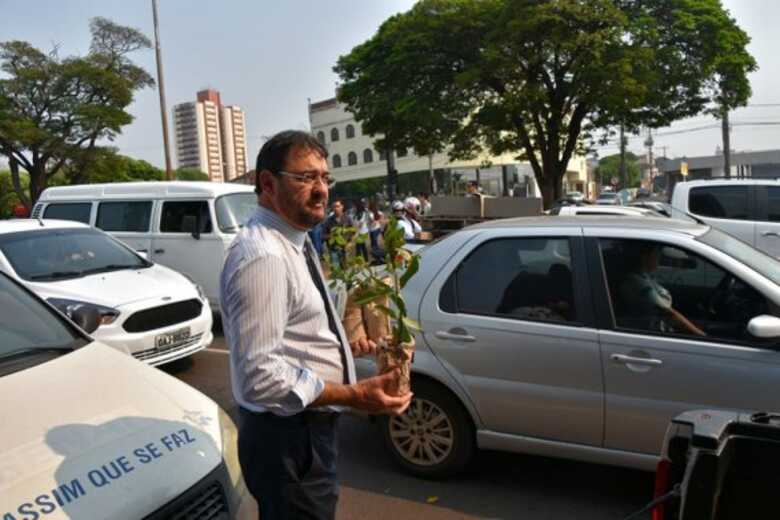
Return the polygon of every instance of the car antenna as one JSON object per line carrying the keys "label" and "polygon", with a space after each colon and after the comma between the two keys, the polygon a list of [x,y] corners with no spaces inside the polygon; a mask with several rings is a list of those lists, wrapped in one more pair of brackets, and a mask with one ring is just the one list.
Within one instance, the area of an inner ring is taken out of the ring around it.
{"label": "car antenna", "polygon": [[39,215],[36,219],[38,222],[40,226],[40,227],[44,227],[44,225],[43,221]]}

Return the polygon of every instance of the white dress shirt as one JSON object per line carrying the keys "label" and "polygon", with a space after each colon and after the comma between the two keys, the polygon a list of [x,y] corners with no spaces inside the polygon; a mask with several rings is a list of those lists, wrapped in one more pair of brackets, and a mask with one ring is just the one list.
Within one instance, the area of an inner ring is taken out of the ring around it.
{"label": "white dress shirt", "polygon": [[[222,320],[225,337],[229,347],[232,389],[235,400],[245,409],[260,412],[269,411],[279,415],[292,415],[303,410],[320,395],[326,382],[343,383],[346,368],[349,383],[355,381],[353,360],[341,323],[337,318],[338,337],[329,328],[325,303],[313,281],[304,256],[306,232],[295,229],[272,211],[259,207],[232,243],[227,253],[220,281]],[[343,347],[347,366],[343,366],[341,351]],[[333,308],[329,298],[327,304]]]}

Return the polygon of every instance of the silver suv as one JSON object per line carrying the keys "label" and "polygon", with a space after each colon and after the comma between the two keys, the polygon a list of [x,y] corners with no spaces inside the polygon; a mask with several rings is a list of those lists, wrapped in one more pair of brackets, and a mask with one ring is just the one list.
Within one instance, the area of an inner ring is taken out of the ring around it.
{"label": "silver suv", "polygon": [[720,180],[701,180],[676,183],[672,197],[673,217],[681,218],[687,213],[695,216],[710,225],[728,233],[776,258],[780,258],[780,182],[775,180],[747,179],[724,179]]}
{"label": "silver suv", "polygon": [[[580,216],[500,220],[469,227],[421,250],[421,269],[405,288],[408,310],[423,325],[413,366],[413,403],[403,417],[380,419],[386,445],[403,468],[423,477],[445,477],[464,467],[477,447],[522,452],[654,470],[669,420],[684,410],[702,408],[780,410],[780,262],[716,229],[673,219],[623,217],[619,219]],[[357,360],[363,376],[375,371],[370,362]]]}

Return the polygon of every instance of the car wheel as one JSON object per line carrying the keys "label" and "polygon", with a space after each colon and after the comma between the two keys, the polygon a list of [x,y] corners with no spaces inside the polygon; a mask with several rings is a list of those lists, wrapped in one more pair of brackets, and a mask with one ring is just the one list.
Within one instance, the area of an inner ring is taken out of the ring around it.
{"label": "car wheel", "polygon": [[439,384],[426,380],[417,379],[412,381],[412,389],[414,396],[408,409],[402,415],[393,417],[384,416],[380,423],[382,429],[384,442],[398,464],[408,472],[416,476],[433,479],[449,477],[463,469],[472,457],[475,447],[475,439],[472,423],[461,403],[447,390]]}

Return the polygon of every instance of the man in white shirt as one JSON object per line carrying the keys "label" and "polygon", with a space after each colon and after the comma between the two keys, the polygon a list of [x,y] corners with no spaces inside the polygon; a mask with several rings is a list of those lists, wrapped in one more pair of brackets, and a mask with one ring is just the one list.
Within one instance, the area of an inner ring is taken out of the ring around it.
{"label": "man in white shirt", "polygon": [[336,431],[339,412],[348,407],[372,413],[400,414],[409,406],[411,394],[395,398],[386,391],[399,375],[396,371],[356,382],[352,356],[373,352],[375,345],[365,340],[349,346],[325,287],[318,258],[305,233],[325,218],[331,180],[326,162],[327,152],[314,136],[298,131],[280,132],[264,144],[257,158],[257,189],[260,206],[230,246],[221,275],[221,302],[223,327],[230,352],[232,393],[240,406],[239,458],[248,488],[258,500],[262,519],[293,518],[334,519],[338,496]]}

